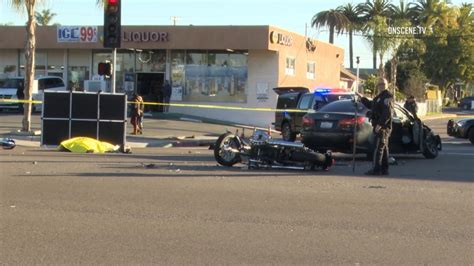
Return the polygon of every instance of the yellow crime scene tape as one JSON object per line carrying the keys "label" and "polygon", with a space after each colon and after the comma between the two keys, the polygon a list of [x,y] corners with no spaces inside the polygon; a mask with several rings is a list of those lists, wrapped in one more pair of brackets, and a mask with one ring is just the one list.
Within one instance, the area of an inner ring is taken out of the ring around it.
{"label": "yellow crime scene tape", "polygon": [[28,103],[30,102],[34,104],[41,104],[42,102],[43,101],[33,100],[26,100],[10,99],[0,99],[0,102],[17,103]]}
{"label": "yellow crime scene tape", "polygon": [[[271,112],[293,112],[306,113],[308,110],[292,109],[282,109],[270,108],[248,107],[227,106],[217,105],[193,104],[168,103],[152,102],[144,102],[141,104],[148,105],[170,106],[181,107],[197,108],[212,109],[233,110],[244,111],[248,111]],[[0,99],[0,102],[19,103],[26,103],[41,104],[43,101],[33,100],[29,100],[7,99]],[[127,101],[128,104],[134,104],[137,102],[131,101]]]}

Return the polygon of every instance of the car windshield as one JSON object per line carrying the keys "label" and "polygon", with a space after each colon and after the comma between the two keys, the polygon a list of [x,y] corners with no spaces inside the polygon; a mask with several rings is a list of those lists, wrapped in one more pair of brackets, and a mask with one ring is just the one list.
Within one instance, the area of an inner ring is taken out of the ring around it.
{"label": "car windshield", "polygon": [[327,94],[329,95],[325,95],[327,102],[332,102],[340,100],[349,100],[353,98],[353,95],[349,94]]}
{"label": "car windshield", "polygon": [[[350,100],[342,100],[338,101],[335,101],[324,106],[318,111],[321,112],[328,112],[345,113],[349,112],[353,113],[354,111],[354,103]],[[360,114],[364,115],[366,114],[368,110],[362,103],[358,103],[357,106],[357,112]]]}

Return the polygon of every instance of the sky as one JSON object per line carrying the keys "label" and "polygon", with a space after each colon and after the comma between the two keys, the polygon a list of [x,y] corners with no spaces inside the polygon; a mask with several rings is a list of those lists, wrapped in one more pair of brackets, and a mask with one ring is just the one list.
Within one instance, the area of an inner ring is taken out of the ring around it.
{"label": "sky", "polygon": [[[347,3],[357,4],[365,1],[337,0],[205,0],[122,0],[122,25],[173,25],[172,17],[177,17],[176,25],[272,25],[310,37],[328,42],[328,30],[324,28],[320,29],[311,28],[311,18],[320,11],[336,8]],[[103,25],[103,10],[96,5],[96,0],[42,0],[43,4],[38,4],[37,10],[49,9],[56,14],[52,22],[63,25]],[[20,13],[11,7],[11,0],[0,0],[0,24],[24,25],[26,21],[26,12]],[[354,56],[360,56],[360,68],[372,68],[372,55],[370,47],[362,37],[355,37]],[[341,35],[335,38],[335,45],[345,48],[345,58],[344,67],[349,67],[348,35]],[[459,5],[467,0],[451,0],[453,4]],[[397,4],[399,0],[392,0],[392,3]]]}

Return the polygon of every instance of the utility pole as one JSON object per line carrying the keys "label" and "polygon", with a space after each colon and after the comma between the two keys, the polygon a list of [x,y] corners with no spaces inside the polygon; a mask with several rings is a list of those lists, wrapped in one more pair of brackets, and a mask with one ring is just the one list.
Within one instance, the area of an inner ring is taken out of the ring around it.
{"label": "utility pole", "polygon": [[171,16],[170,18],[173,22],[173,26],[176,26],[176,22],[181,18],[178,16]]}
{"label": "utility pole", "polygon": [[111,93],[115,94],[116,92],[116,74],[117,56],[117,48],[113,48],[113,67],[112,72],[111,89]]}
{"label": "utility pole", "polygon": [[358,55],[356,58],[357,69],[356,72],[356,92],[359,92],[359,68],[360,58]]}

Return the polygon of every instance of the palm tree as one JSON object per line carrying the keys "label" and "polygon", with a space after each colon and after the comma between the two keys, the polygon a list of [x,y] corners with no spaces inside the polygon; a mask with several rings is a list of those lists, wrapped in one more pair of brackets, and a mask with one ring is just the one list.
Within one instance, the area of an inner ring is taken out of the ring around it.
{"label": "palm tree", "polygon": [[417,25],[423,25],[426,27],[432,27],[436,25],[447,27],[450,25],[456,24],[456,19],[457,15],[455,9],[449,7],[446,0],[419,0],[412,8],[413,12],[417,15]]}
{"label": "palm tree", "polygon": [[407,20],[414,24],[416,20],[417,15],[418,15],[416,11],[412,8],[413,3],[411,2],[407,4],[404,0],[400,0],[400,2],[398,6],[394,5],[391,5],[391,19],[394,20]]}
{"label": "palm tree", "polygon": [[24,6],[27,12],[28,20],[26,24],[27,36],[27,40],[25,48],[25,89],[24,93],[25,99],[30,101],[24,104],[24,115],[22,123],[22,130],[27,132],[31,131],[31,109],[32,105],[31,103],[32,97],[33,85],[35,73],[35,67],[36,31],[35,8],[37,3],[43,0],[11,0],[10,2],[13,7],[19,11],[22,11]]}
{"label": "palm tree", "polygon": [[345,27],[350,23],[347,17],[337,10],[335,9],[331,9],[326,11],[322,11],[313,16],[311,24],[314,27],[325,27],[325,26],[329,27],[329,41],[332,45],[334,42],[334,34],[336,30],[338,34],[342,32]]}
{"label": "palm tree", "polygon": [[46,26],[50,24],[52,20],[57,14],[55,13],[51,13],[50,9],[45,9],[40,12],[35,12],[35,17],[37,21],[37,24],[42,26]]}
{"label": "palm tree", "polygon": [[[368,0],[364,3],[362,3],[357,6],[357,11],[362,15],[362,20],[365,25],[364,31],[367,33],[372,32],[375,37],[374,27],[378,27],[376,23],[382,22],[382,18],[386,18],[390,17],[391,11],[391,6],[389,0]],[[382,39],[377,40],[374,38],[368,38],[368,41],[372,44],[373,50],[373,68],[376,69],[377,67],[377,46],[380,46],[376,43]]]}
{"label": "palm tree", "polygon": [[[389,25],[396,27],[408,27],[414,24],[416,14],[412,8],[410,8],[410,4],[406,4],[405,0],[400,0],[399,5],[391,5],[391,15],[389,19]],[[400,35],[396,38],[392,38],[390,42],[392,46],[393,50],[393,56],[390,61],[391,66],[390,70],[391,70],[390,76],[391,84],[391,88],[395,94],[397,76],[398,56],[398,48],[402,45],[414,42],[414,39],[407,36]]]}
{"label": "palm tree", "polygon": [[353,35],[354,31],[357,31],[361,29],[361,23],[362,21],[359,15],[359,13],[356,7],[350,3],[347,4],[339,7],[336,9],[341,13],[348,19],[349,23],[345,25],[344,29],[349,32],[349,46],[350,64],[350,68],[353,69]]}

